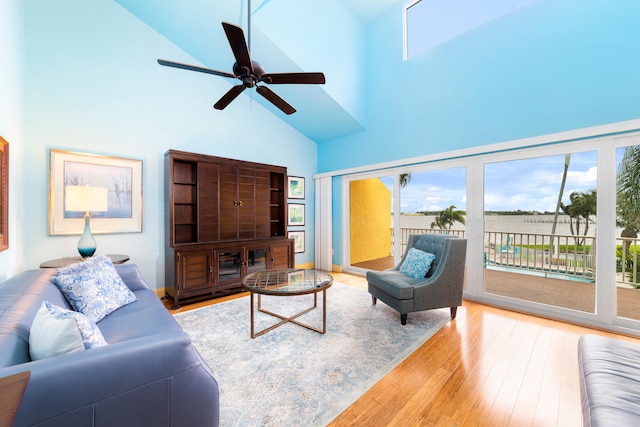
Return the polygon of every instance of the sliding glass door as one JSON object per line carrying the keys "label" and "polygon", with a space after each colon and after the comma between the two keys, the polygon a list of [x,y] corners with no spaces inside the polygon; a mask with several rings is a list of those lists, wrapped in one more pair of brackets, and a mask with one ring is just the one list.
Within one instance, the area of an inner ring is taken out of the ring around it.
{"label": "sliding glass door", "polygon": [[[640,266],[639,251],[640,247],[638,235],[640,231],[640,145],[628,145],[616,149],[616,221],[618,226],[615,237],[616,253],[616,312],[617,316],[625,319],[640,320]],[[633,142],[638,143],[638,137]]]}
{"label": "sliding glass door", "polygon": [[[466,167],[432,170],[408,169],[391,174],[350,180],[348,184],[349,198],[349,267],[356,269],[373,270],[381,271],[397,265],[401,258],[409,235],[426,233],[449,234],[465,238],[466,208]],[[394,195],[399,192],[399,201]]]}
{"label": "sliding glass door", "polygon": [[575,322],[600,325],[604,328],[623,332],[640,331],[640,132],[626,134],[584,138],[512,150],[508,147],[483,154],[442,161],[422,161],[379,172],[361,173],[343,177],[342,205],[345,213],[342,224],[344,239],[340,258],[346,271],[362,274],[369,269],[382,270],[398,264],[409,234],[447,233],[467,237],[467,247],[465,299]]}
{"label": "sliding glass door", "polygon": [[591,313],[595,313],[596,289],[595,251],[596,247],[597,166],[598,158],[596,150],[539,157],[532,157],[484,164],[484,292],[523,301]]}
{"label": "sliding glass door", "polygon": [[357,269],[374,270],[380,271],[393,267],[393,243],[392,238],[393,222],[392,218],[393,210],[394,179],[392,175],[382,175],[367,178],[351,180],[349,184],[349,266]]}
{"label": "sliding glass door", "polygon": [[400,253],[404,252],[408,235],[429,233],[454,235],[461,237],[465,237],[466,211],[466,168],[459,167],[436,170],[417,170],[400,174],[400,205],[401,209],[399,235]]}

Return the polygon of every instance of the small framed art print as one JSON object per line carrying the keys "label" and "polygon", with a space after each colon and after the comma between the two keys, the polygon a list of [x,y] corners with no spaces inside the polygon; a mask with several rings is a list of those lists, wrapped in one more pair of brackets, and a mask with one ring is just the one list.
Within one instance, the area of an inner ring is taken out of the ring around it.
{"label": "small framed art print", "polygon": [[288,198],[293,199],[305,199],[305,178],[303,177],[292,176],[288,176]]}

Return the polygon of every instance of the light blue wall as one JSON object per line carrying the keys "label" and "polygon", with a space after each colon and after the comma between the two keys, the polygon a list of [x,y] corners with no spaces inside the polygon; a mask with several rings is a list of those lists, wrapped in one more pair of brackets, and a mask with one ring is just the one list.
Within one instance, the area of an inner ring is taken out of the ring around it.
{"label": "light blue wall", "polygon": [[22,82],[22,4],[22,0],[5,0],[0,3],[0,134],[9,144],[10,157],[9,174],[10,187],[9,194],[9,248],[0,253],[0,282],[13,275],[18,271],[21,248],[21,226],[22,222],[20,201],[22,196],[18,190],[21,180],[21,166],[23,141],[22,124],[23,109],[21,96]]}
{"label": "light blue wall", "polygon": [[374,22],[368,27],[369,71],[366,75],[368,91],[366,131],[319,145],[319,171],[323,172],[412,157],[631,119],[640,117],[640,54],[640,2],[633,0],[537,0],[497,20],[459,37],[409,61],[402,61],[402,3]]}
{"label": "light blue wall", "polygon": [[[269,36],[270,41],[289,56],[304,71],[322,71],[328,80],[322,88],[360,123],[364,120],[365,104],[364,100],[365,86],[365,79],[359,77],[366,65],[366,37],[365,26],[341,0],[323,0],[320,8],[317,0],[272,0],[256,14],[253,23]],[[262,57],[270,57],[262,52]],[[293,86],[291,90],[299,89]]]}
{"label": "light blue wall", "polygon": [[17,190],[25,195],[21,203],[24,213],[24,258],[20,264],[25,268],[35,268],[44,260],[75,255],[78,236],[48,236],[48,157],[50,148],[74,150],[143,160],[143,233],[97,235],[98,253],[127,253],[140,268],[152,287],[164,287],[164,242],[163,155],[169,148],[286,166],[290,174],[307,178],[306,253],[296,255],[296,263],[313,262],[313,237],[314,189],[312,178],[317,166],[317,145],[247,97],[240,97],[221,113],[211,106],[229,87],[229,82],[214,76],[162,67],[155,62],[158,57],[195,64],[195,60],[168,41],[112,0],[63,0],[57,1],[25,0],[25,35],[24,118],[25,152],[20,165],[24,171],[24,181]]}
{"label": "light blue wall", "polygon": [[[328,172],[569,130],[640,118],[640,2],[633,0],[537,0],[499,19],[450,41],[409,61],[403,61],[402,3],[368,26],[368,56],[366,131],[319,144],[319,172]],[[342,237],[348,230],[336,233],[334,228],[334,264],[341,264]],[[341,224],[342,207],[340,201],[333,211],[333,225]],[[334,179],[334,192],[341,188],[340,180]]]}

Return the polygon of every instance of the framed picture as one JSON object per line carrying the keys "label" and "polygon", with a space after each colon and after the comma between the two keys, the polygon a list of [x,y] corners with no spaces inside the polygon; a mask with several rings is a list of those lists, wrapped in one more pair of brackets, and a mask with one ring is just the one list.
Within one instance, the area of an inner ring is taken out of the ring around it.
{"label": "framed picture", "polygon": [[288,176],[288,198],[293,199],[305,199],[305,177]]}
{"label": "framed picture", "polygon": [[305,252],[305,232],[303,231],[289,231],[288,234],[288,238],[294,240],[294,253],[301,253]]}
{"label": "framed picture", "polygon": [[65,235],[82,234],[84,227],[84,212],[69,211],[65,209],[67,186],[86,186],[106,188],[107,198],[106,210],[102,212],[91,212],[91,230],[93,234],[121,233],[142,232],[142,160],[115,157],[51,149],[50,153],[49,200],[49,235]]}
{"label": "framed picture", "polygon": [[288,226],[305,226],[305,204],[289,203],[288,206]]}

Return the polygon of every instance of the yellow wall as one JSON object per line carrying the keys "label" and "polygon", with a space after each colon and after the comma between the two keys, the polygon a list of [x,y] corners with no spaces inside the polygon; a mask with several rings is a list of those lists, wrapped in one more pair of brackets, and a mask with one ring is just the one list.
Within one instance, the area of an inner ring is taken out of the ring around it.
{"label": "yellow wall", "polygon": [[350,263],[354,264],[359,262],[381,258],[389,256],[391,249],[391,192],[377,177],[363,180],[351,181],[350,186]]}

